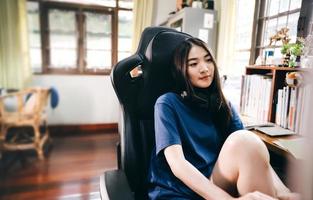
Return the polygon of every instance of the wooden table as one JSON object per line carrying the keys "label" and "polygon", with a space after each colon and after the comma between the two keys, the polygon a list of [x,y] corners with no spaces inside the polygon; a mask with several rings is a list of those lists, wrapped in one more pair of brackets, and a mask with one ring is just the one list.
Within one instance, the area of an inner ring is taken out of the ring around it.
{"label": "wooden table", "polygon": [[258,136],[266,145],[269,150],[274,152],[278,154],[287,158],[291,158],[296,159],[288,150],[274,143],[282,139],[286,139],[284,140],[300,138],[302,137],[298,135],[280,136],[273,136],[275,137],[269,136],[256,130],[252,130],[252,132]]}

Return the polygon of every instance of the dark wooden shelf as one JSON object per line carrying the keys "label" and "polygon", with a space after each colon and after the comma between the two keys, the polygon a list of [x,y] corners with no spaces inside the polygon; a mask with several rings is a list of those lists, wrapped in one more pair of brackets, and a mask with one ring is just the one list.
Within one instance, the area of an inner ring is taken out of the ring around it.
{"label": "dark wooden shelf", "polygon": [[271,65],[253,65],[245,67],[248,69],[257,69],[270,70],[274,70],[289,71],[297,71],[303,69],[301,68],[296,68],[286,67],[282,67]]}
{"label": "dark wooden shelf", "polygon": [[285,84],[285,79],[286,73],[294,71],[304,71],[303,68],[280,67],[279,66],[269,65],[252,65],[246,67],[246,75],[257,74],[264,75],[268,75],[272,77],[271,91],[270,98],[270,102],[271,102],[268,115],[268,120],[271,122],[275,123],[275,117],[277,98],[276,100],[278,89],[282,88]]}

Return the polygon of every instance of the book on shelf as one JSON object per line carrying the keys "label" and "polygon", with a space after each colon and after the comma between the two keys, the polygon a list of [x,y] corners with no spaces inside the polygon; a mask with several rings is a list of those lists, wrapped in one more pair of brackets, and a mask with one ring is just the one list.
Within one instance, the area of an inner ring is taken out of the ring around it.
{"label": "book on shelf", "polygon": [[309,121],[310,119],[310,109],[308,109],[311,105],[312,107],[312,101],[311,96],[312,98],[312,92],[309,87],[305,86],[298,89],[302,90],[302,95],[296,100],[300,103],[299,118],[295,120],[297,125],[298,123],[297,130],[295,130],[301,134],[304,132],[305,128],[305,124],[310,123]]}
{"label": "book on shelf", "polygon": [[280,126],[287,129],[294,131],[297,133],[301,133],[303,129],[301,121],[303,120],[303,116],[306,110],[305,109],[306,106],[310,106],[309,102],[305,102],[307,98],[307,89],[304,87],[292,87],[286,86],[281,89],[278,89],[277,94],[277,98],[275,118],[275,123]]}
{"label": "book on shelf", "polygon": [[283,114],[282,118],[283,123],[280,125],[284,128],[287,128],[288,126],[288,122],[287,117],[289,113],[289,109],[290,97],[290,88],[289,86],[285,86],[283,89],[283,96],[284,100],[283,105]]}
{"label": "book on shelf", "polygon": [[297,92],[297,88],[293,87],[292,89],[291,87],[290,98],[289,108],[288,123],[288,129],[293,130],[294,132],[295,128],[295,124],[294,126],[295,120],[296,110],[297,98],[296,100],[297,96],[296,94]]}
{"label": "book on shelf", "polygon": [[249,116],[255,118],[256,120],[264,122],[264,121],[268,121],[269,111],[271,100],[270,102],[271,88],[272,80],[271,76],[267,75],[260,75],[255,74],[251,75],[246,75],[242,77],[242,87],[240,111],[243,115]]}
{"label": "book on shelf", "polygon": [[281,125],[281,121],[282,105],[283,94],[283,90],[281,89],[279,89],[277,93],[277,98],[276,113],[275,117],[276,119],[276,124]]}

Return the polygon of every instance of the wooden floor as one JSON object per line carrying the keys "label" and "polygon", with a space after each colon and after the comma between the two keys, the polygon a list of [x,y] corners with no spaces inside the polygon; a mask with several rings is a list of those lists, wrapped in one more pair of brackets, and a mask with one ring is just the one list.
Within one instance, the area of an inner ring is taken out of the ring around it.
{"label": "wooden floor", "polygon": [[[98,133],[94,134],[86,134],[77,136],[53,137],[53,145],[49,151],[46,159],[42,161],[38,160],[34,155],[18,155],[20,162],[14,162],[11,168],[2,171],[0,178],[0,199],[5,200],[10,199],[14,200],[23,199],[60,199],[64,200],[75,199],[100,199],[99,190],[99,177],[104,170],[117,168],[115,144],[118,140],[118,135],[115,133]],[[24,161],[19,158],[25,158]]]}

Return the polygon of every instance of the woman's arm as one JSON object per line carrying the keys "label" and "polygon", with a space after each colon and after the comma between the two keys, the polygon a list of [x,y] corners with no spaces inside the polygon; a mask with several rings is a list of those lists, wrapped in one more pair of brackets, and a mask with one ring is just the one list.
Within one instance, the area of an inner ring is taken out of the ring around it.
{"label": "woman's arm", "polygon": [[[217,186],[213,184],[210,180],[201,173],[189,162],[185,159],[181,145],[172,145],[164,149],[164,154],[167,161],[174,175],[190,188],[198,194],[204,198],[210,200],[228,200],[235,199],[223,190]],[[269,196],[259,192],[255,191],[256,192],[249,193],[237,199],[244,200],[276,200]]]}
{"label": "woman's arm", "polygon": [[189,162],[185,159],[181,145],[173,145],[165,148],[164,153],[166,159],[174,175],[190,188],[205,199],[214,199],[214,197],[220,199],[232,199],[232,197],[224,191],[215,185],[207,178],[201,173]]}

